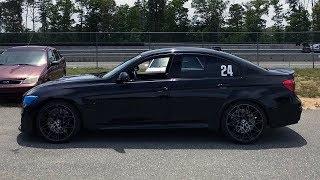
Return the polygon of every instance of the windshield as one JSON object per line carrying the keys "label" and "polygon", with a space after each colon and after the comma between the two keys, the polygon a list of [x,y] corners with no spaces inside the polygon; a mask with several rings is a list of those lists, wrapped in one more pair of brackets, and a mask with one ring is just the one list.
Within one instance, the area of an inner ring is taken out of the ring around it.
{"label": "windshield", "polygon": [[46,64],[46,60],[45,51],[32,51],[20,50],[17,50],[13,51],[6,51],[1,54],[0,55],[0,65],[17,65],[21,64],[26,65],[40,66]]}
{"label": "windshield", "polygon": [[123,69],[133,62],[141,57],[141,55],[139,55],[135,57],[124,62],[120,64],[115,68],[108,73],[103,76],[103,78],[109,78],[113,76],[118,72],[122,71],[122,69]]}

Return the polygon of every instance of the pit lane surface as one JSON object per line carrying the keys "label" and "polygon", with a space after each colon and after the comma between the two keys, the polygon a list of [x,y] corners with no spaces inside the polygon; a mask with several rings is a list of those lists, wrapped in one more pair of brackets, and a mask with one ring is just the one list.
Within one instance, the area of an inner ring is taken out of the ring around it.
{"label": "pit lane surface", "polygon": [[0,157],[0,179],[107,179],[115,178],[126,179],[198,179],[229,178],[240,179],[290,179],[300,179],[304,178],[311,179],[320,179],[320,173],[320,110],[305,110],[302,115],[302,119],[298,124],[278,129],[268,130],[260,141],[253,145],[243,145],[233,144],[217,134],[204,130],[170,130],[91,132],[83,133],[70,143],[62,144],[49,144],[36,137],[30,137],[20,134],[18,129],[20,118],[20,109],[11,105],[0,104]]}

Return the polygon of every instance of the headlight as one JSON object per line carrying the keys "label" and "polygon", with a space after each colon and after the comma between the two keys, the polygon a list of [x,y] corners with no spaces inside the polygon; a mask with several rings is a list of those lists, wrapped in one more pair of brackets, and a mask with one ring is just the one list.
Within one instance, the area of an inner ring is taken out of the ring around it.
{"label": "headlight", "polygon": [[26,107],[32,105],[34,103],[35,103],[38,98],[38,96],[27,95],[29,96],[25,96],[23,100],[23,107]]}
{"label": "headlight", "polygon": [[29,77],[25,79],[22,83],[23,84],[34,84],[38,82],[39,77]]}

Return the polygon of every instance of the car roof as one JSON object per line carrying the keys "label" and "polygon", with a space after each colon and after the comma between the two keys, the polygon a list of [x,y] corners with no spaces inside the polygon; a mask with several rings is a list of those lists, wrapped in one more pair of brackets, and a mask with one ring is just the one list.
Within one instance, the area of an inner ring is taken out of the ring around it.
{"label": "car roof", "polygon": [[206,54],[215,55],[229,59],[232,59],[238,62],[239,63],[243,63],[251,66],[252,65],[257,66],[252,63],[248,61],[234,55],[224,52],[206,48],[190,47],[174,47],[170,48],[165,48],[147,51],[140,54],[142,55],[140,56],[145,57],[154,55],[158,55],[172,53],[178,54],[181,53],[191,53]]}
{"label": "car roof", "polygon": [[147,51],[142,53],[141,56],[147,56],[159,54],[172,53],[210,53],[210,54],[214,53],[218,53],[220,52],[215,50],[203,48],[191,47],[173,47],[171,48],[164,48],[158,49]]}
{"label": "car roof", "polygon": [[46,51],[44,50],[54,49],[53,47],[45,46],[15,46],[17,47],[13,47],[6,49],[10,51],[21,50],[41,50]]}

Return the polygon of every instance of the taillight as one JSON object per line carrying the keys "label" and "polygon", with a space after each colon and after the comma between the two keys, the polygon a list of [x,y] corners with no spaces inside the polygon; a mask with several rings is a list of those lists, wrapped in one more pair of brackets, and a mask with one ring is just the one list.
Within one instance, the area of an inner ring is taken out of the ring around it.
{"label": "taillight", "polygon": [[284,80],[282,83],[284,87],[293,92],[295,91],[295,81],[292,79],[288,79],[290,80]]}

